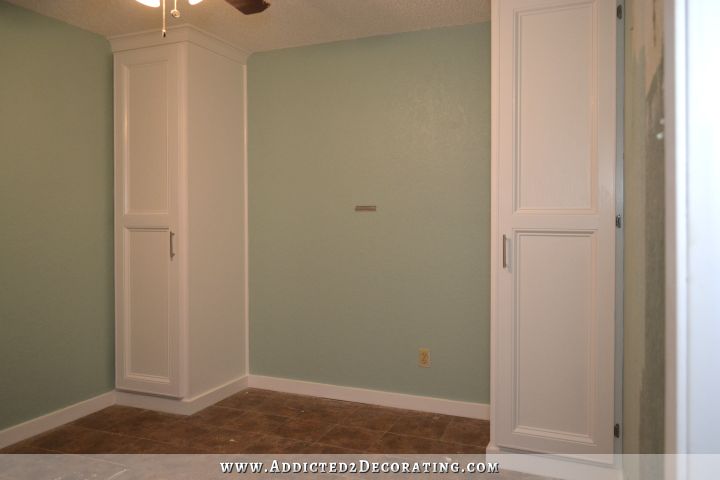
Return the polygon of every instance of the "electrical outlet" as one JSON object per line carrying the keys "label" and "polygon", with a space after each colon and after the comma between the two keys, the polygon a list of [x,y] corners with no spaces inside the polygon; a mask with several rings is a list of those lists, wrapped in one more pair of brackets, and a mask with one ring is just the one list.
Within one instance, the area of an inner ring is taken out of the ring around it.
{"label": "electrical outlet", "polygon": [[419,348],[418,366],[425,368],[429,368],[430,366],[430,350],[427,348]]}

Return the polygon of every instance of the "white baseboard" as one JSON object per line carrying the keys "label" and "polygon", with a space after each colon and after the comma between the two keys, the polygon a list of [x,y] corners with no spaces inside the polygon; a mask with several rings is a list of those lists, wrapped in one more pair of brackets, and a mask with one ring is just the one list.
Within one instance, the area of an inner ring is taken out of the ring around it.
{"label": "white baseboard", "polygon": [[227,397],[245,389],[248,387],[248,376],[242,376],[201,394],[185,399],[176,399],[139,393],[120,391],[116,391],[116,403],[120,405],[146,409],[181,415],[191,415],[201,410],[222,400]]}
{"label": "white baseboard", "polygon": [[436,398],[350,387],[255,375],[245,375],[201,394],[187,399],[176,399],[124,391],[112,391],[0,431],[0,449],[75,420],[115,404],[184,415],[190,415],[218,402],[227,397],[250,387],[377,405],[489,420],[489,405]]}
{"label": "white baseboard", "polygon": [[404,409],[467,417],[488,420],[490,411],[488,404],[483,404],[390,392],[302,381],[289,379],[256,375],[249,375],[249,387],[305,395],[314,396]]}
{"label": "white baseboard", "polygon": [[3,448],[78,419],[82,417],[96,412],[112,405],[115,403],[115,391],[111,391],[52,412],[42,416],[5,429],[0,432],[0,448]]}

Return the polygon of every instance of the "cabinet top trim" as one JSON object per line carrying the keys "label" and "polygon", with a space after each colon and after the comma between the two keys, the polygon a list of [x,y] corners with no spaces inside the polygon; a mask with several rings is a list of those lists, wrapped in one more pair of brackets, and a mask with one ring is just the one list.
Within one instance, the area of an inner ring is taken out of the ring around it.
{"label": "cabinet top trim", "polygon": [[171,27],[167,29],[167,35],[164,39],[157,29],[153,30],[108,37],[113,53],[154,46],[182,43],[194,43],[245,65],[250,53],[208,32],[189,24]]}

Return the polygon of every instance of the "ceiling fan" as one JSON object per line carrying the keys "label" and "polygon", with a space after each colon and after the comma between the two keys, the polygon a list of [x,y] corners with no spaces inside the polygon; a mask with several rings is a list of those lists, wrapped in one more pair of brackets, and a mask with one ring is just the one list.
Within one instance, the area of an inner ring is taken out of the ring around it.
{"label": "ceiling fan", "polygon": [[228,3],[240,11],[244,14],[249,15],[258,13],[262,12],[268,8],[270,4],[264,0],[226,0]]}
{"label": "ceiling fan", "polygon": [[[267,9],[271,5],[265,0],[226,0],[226,2],[234,7],[245,15],[250,15],[260,13]],[[135,0],[144,5],[156,8],[162,6],[163,25],[162,32],[164,38],[166,35],[166,0]],[[178,0],[174,0],[174,8],[169,12],[173,18],[180,18],[180,13],[177,7]],[[188,0],[189,5],[196,5],[204,0]]]}

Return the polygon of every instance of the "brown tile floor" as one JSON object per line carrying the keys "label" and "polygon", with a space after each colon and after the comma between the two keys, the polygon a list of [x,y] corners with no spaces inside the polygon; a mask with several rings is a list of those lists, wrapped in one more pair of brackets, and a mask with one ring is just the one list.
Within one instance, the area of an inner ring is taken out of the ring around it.
{"label": "brown tile floor", "polygon": [[253,389],[248,389],[190,416],[173,415],[122,406],[114,406],[4,449],[0,453],[296,453],[386,453],[423,454],[484,453],[489,437],[489,422],[480,420],[396,409]]}

